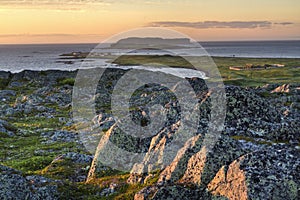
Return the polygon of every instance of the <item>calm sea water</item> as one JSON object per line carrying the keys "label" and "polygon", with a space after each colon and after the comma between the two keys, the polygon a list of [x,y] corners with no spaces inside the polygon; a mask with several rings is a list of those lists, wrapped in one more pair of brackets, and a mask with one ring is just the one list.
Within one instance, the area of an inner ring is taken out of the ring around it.
{"label": "calm sea water", "polygon": [[[72,52],[88,52],[92,50],[96,47],[96,44],[43,44],[41,45],[0,45],[0,70],[16,72],[21,71],[26,69],[35,70],[57,69],[64,70],[74,70],[80,68],[82,60],[75,60],[71,63],[65,63],[66,60],[61,60],[59,55]],[[211,56],[240,57],[252,57],[275,58],[300,58],[300,41],[251,41],[247,42],[199,42]],[[105,59],[90,60],[95,65],[101,65],[105,66],[109,65]],[[196,51],[193,49],[189,49],[189,51]],[[111,53],[115,53],[113,49]]]}

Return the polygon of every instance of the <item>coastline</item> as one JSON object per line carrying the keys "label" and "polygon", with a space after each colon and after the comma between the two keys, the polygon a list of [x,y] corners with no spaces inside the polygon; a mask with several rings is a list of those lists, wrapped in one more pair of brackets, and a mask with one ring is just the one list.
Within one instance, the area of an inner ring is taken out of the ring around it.
{"label": "coastline", "polygon": [[[212,57],[219,70],[225,84],[231,84],[239,86],[261,86],[267,84],[277,84],[300,83],[300,58],[249,58],[227,57]],[[113,61],[113,64],[105,64],[104,68],[128,69],[132,67],[143,69],[147,69],[147,67],[139,67],[146,63],[158,63],[170,67],[171,73],[182,70],[193,68],[190,64],[180,58],[172,57],[171,63],[169,60],[169,56],[123,56]],[[285,67],[269,69],[263,69],[259,71],[253,70],[236,71],[230,70],[230,67],[235,66],[244,66],[248,64],[259,65],[281,64]],[[30,71],[64,71],[75,72],[79,69],[59,69],[46,69],[40,70],[32,69],[28,69]],[[203,67],[201,71],[208,75],[210,70]],[[11,73],[18,73],[22,71],[26,71],[27,69],[14,71]],[[193,71],[187,73],[191,78],[193,75]],[[173,75],[180,76],[178,72]],[[72,61],[72,55],[68,58]],[[166,72],[168,72],[168,68],[166,68]],[[154,68],[153,71],[158,70]],[[107,61],[106,59],[101,59]]]}

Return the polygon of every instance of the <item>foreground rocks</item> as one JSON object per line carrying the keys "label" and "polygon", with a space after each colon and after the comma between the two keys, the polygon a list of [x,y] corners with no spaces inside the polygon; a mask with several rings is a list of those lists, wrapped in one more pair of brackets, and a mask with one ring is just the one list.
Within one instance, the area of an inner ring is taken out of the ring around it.
{"label": "foreground rocks", "polygon": [[[183,144],[169,161],[165,162],[165,150],[172,141],[181,125],[180,106],[173,94],[167,89],[155,84],[140,88],[131,98],[131,118],[137,125],[148,126],[155,115],[151,115],[148,107],[160,105],[167,117],[163,128],[149,137],[140,138],[132,136],[121,129],[111,112],[111,94],[119,79],[125,74],[127,70],[112,69],[106,71],[104,76],[99,82],[95,99],[96,115],[91,122],[96,127],[100,127],[102,132],[90,135],[90,139],[97,145],[99,138],[103,139],[98,149],[106,150],[103,145],[109,141],[126,151],[144,155],[139,160],[135,159],[130,163],[122,163],[130,166],[131,172],[123,183],[117,178],[120,173],[101,163],[101,158],[88,154],[76,129],[78,125],[73,122],[71,109],[73,84],[76,72],[64,72],[56,71],[38,72],[26,71],[15,74],[0,72],[1,85],[0,96],[0,137],[21,140],[25,137],[32,137],[36,142],[30,143],[40,147],[25,153],[31,153],[39,158],[51,156],[51,160],[39,169],[40,175],[25,176],[22,172],[1,165],[0,199],[58,199],[61,195],[57,186],[81,183],[96,183],[100,185],[94,197],[108,197],[121,191],[122,186],[134,188],[137,184],[145,187],[135,192],[134,199],[299,199],[300,177],[300,152],[299,148],[300,138],[300,114],[299,110],[300,86],[296,84],[280,85],[270,85],[254,88],[244,88],[233,86],[226,86],[226,110],[225,127],[212,147],[204,143],[207,132],[207,125],[210,119],[211,105],[210,92],[202,79],[188,79],[202,103],[198,109],[200,118],[197,131]],[[21,158],[14,145],[10,145],[1,140],[0,144],[7,152],[1,160],[7,161]],[[121,164],[123,157],[117,157],[117,161]],[[81,198],[88,198],[89,194],[82,194]],[[103,182],[96,182],[103,177]],[[111,175],[110,179],[104,178]],[[73,194],[68,194],[70,199]],[[59,146],[67,145],[63,148]]]}

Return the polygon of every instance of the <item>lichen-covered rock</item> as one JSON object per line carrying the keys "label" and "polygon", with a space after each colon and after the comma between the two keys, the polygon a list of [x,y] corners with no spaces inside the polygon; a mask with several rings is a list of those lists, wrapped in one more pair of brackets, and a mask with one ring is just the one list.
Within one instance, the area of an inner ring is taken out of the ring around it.
{"label": "lichen-covered rock", "polygon": [[44,141],[42,142],[45,144],[50,144],[56,142],[79,142],[79,137],[76,133],[72,132],[64,131],[52,131],[50,132],[45,132],[41,134],[41,138],[42,137]]}
{"label": "lichen-covered rock", "polygon": [[0,102],[5,102],[3,103],[11,101],[16,95],[16,92],[13,90],[0,90]]}
{"label": "lichen-covered rock", "polygon": [[14,136],[15,134],[18,130],[17,128],[8,122],[0,119],[0,133],[5,134],[10,137]]}
{"label": "lichen-covered rock", "polygon": [[213,147],[210,151],[206,146],[202,147],[200,151],[190,157],[188,161],[182,177],[179,182],[186,184],[207,185],[212,179],[215,175],[220,167],[225,164],[225,165],[230,163],[242,155],[243,155],[250,151],[242,148],[241,144],[234,140],[226,136],[222,136]]}
{"label": "lichen-covered rock", "polygon": [[57,189],[57,182],[51,180],[43,177],[37,176],[32,176],[24,177],[22,173],[16,170],[0,165],[0,199],[8,200],[12,199],[20,199],[49,200],[53,200],[58,199],[59,195]]}
{"label": "lichen-covered rock", "polygon": [[80,164],[90,164],[92,162],[93,158],[94,157],[90,155],[82,154],[73,152],[69,152],[60,156],[59,157],[59,158],[64,159],[70,159],[72,162]]}
{"label": "lichen-covered rock", "polygon": [[225,196],[231,199],[280,199],[295,200],[299,198],[300,178],[300,154],[299,150],[280,145],[278,146],[272,146],[263,150],[247,154],[234,161],[228,166],[223,166],[212,181],[207,185],[212,194]]}
{"label": "lichen-covered rock", "polygon": [[175,182],[180,179],[184,172],[186,168],[186,163],[187,165],[188,160],[191,156],[191,155],[196,148],[194,148],[197,143],[197,142],[201,136],[199,135],[198,135],[188,140],[190,141],[187,141],[183,148],[179,150],[175,158],[170,165],[165,168],[160,175],[158,182],[164,184],[164,182]]}
{"label": "lichen-covered rock", "polygon": [[295,118],[300,118],[297,115],[285,117],[281,110],[276,107],[274,102],[270,100],[257,95],[255,91],[251,89],[246,89],[238,87],[230,86],[226,86],[227,106],[227,111],[225,125],[226,125],[225,130],[227,134],[232,135],[238,135],[256,138],[263,138],[268,140],[277,141],[296,141],[300,142],[300,122]]}
{"label": "lichen-covered rock", "polygon": [[175,185],[171,186],[166,186],[159,189],[154,195],[151,199],[156,200],[162,200],[160,199],[171,200],[177,199],[186,200],[225,200],[227,199],[223,197],[215,196],[211,195],[208,191],[203,188],[191,188],[180,185]]}
{"label": "lichen-covered rock", "polygon": [[141,190],[137,193],[135,194],[134,199],[135,200],[146,200],[151,198],[155,193],[156,192],[158,191],[158,187],[156,186],[150,186],[146,187]]}

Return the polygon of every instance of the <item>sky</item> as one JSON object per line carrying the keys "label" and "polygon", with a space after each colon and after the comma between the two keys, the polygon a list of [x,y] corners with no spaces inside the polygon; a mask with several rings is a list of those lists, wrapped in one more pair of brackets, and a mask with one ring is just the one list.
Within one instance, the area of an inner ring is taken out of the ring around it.
{"label": "sky", "polygon": [[115,34],[132,29],[144,27],[162,27],[176,30],[185,34],[196,40],[203,41],[260,40],[295,40],[300,39],[300,0],[199,0],[117,0],[5,0],[0,0],[0,44],[48,43],[98,43]]}

